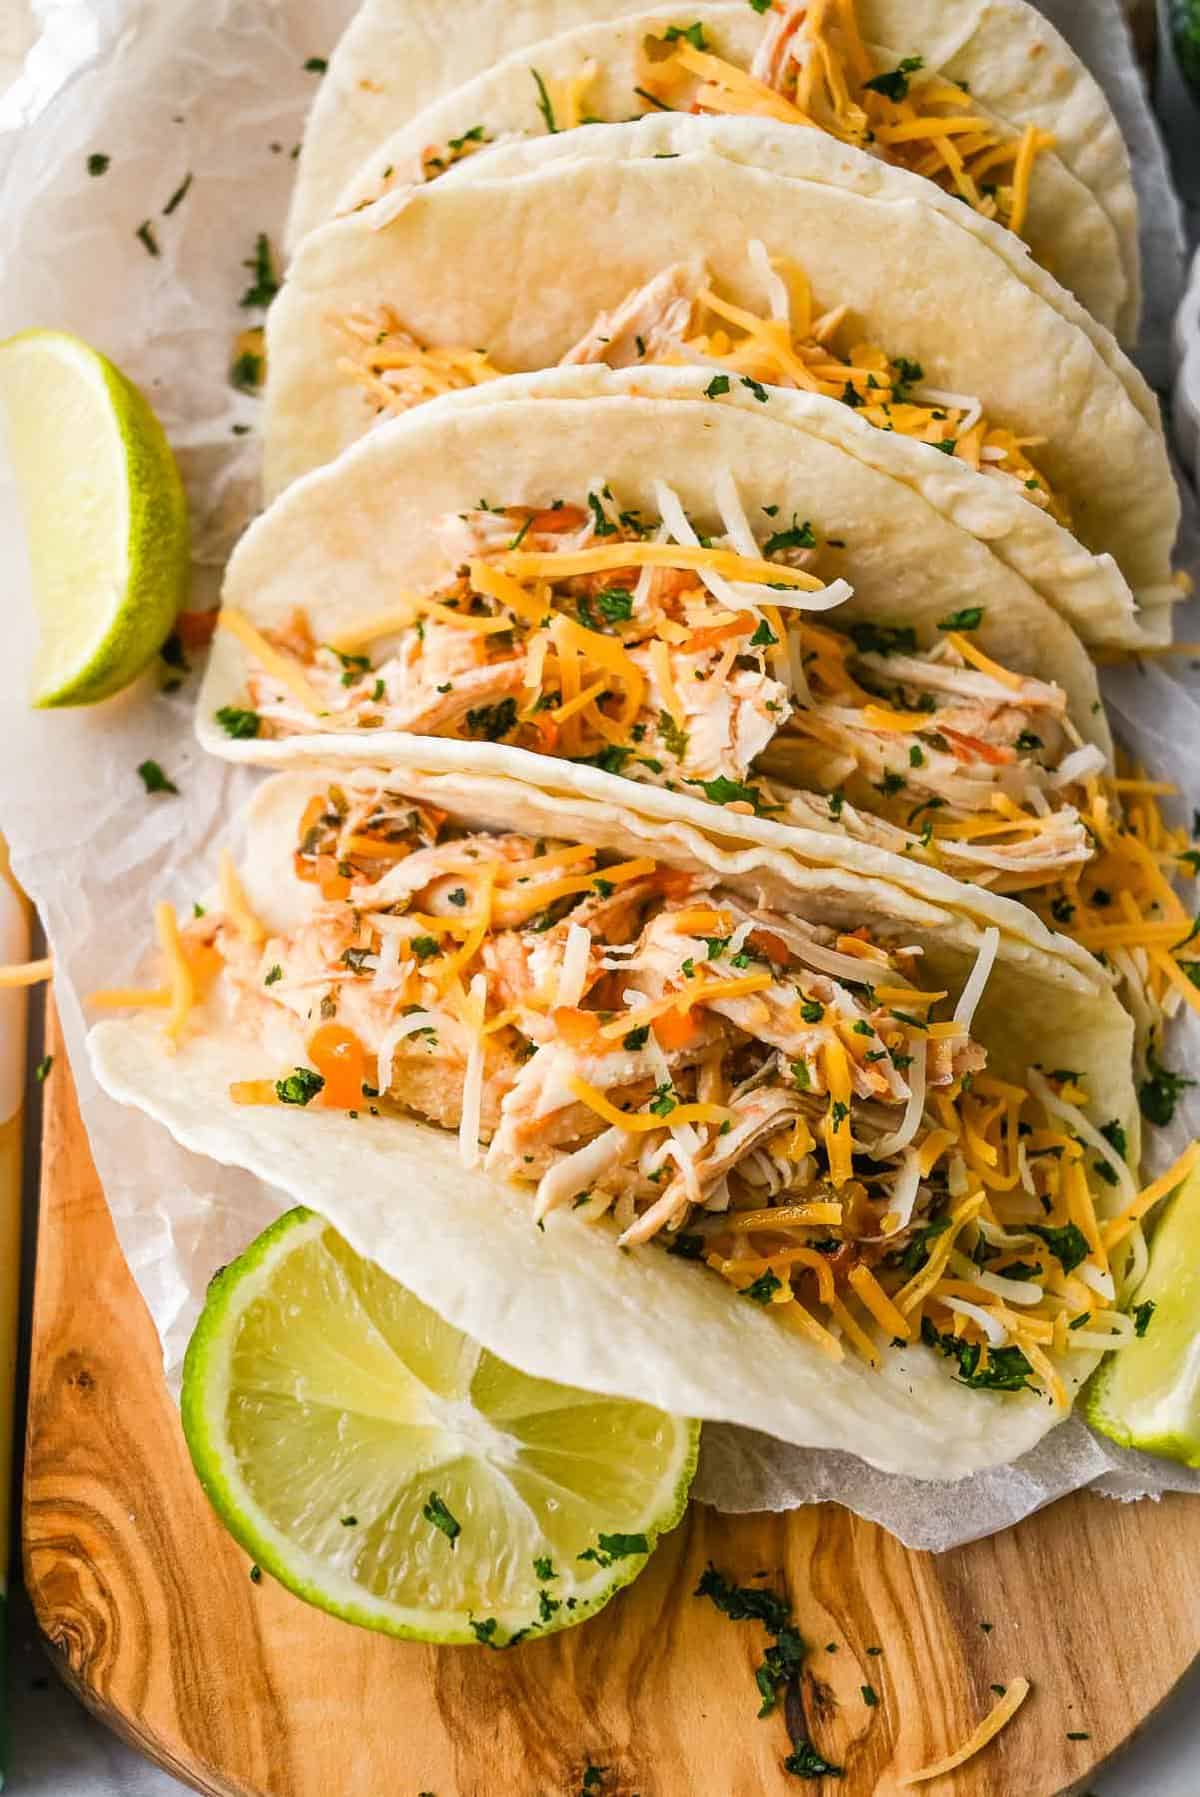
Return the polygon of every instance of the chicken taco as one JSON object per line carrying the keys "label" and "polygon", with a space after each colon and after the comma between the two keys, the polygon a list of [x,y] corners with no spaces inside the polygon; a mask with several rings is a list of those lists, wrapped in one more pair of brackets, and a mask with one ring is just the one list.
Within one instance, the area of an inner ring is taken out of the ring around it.
{"label": "chicken taco", "polygon": [[[441,393],[560,363],[691,364],[809,393],[921,446],[926,495],[984,538],[1091,641],[1128,645],[1165,640],[1177,591],[1170,564],[1180,509],[1154,396],[1108,334],[993,226],[906,172],[856,157],[819,132],[781,133],[757,120],[659,118],[637,125],[614,126],[497,151],[466,178],[426,186],[399,212],[385,202],[324,227],[303,244],[268,321],[267,493],[334,456],[377,423]],[[563,279],[562,252],[584,218],[596,221],[605,246]],[[946,320],[977,315],[977,329],[948,328]],[[469,278],[468,261],[488,268],[487,281]]]}
{"label": "chicken taco", "polygon": [[1047,20],[1023,0],[826,0],[794,5],[772,0],[697,5],[680,14],[646,10],[643,0],[550,0],[497,7],[484,0],[456,9],[452,31],[443,10],[423,1],[367,0],[338,48],[307,127],[290,227],[291,242],[380,185],[428,180],[512,132],[557,132],[596,118],[618,120],[665,108],[751,115],[823,129],[844,145],[911,169],[1023,238],[1099,318],[1133,341],[1141,303],[1136,202],[1126,146],[1101,88]]}
{"label": "chicken taco", "polygon": [[1103,962],[1135,1014],[1143,1070],[1163,1019],[1200,1001],[1191,912],[1169,885],[1171,873],[1200,867],[1196,844],[1157,814],[1154,782],[1113,754],[1093,666],[1072,630],[979,539],[950,520],[943,501],[954,463],[930,486],[921,446],[862,424],[854,409],[706,370],[573,368],[508,380],[443,398],[374,432],[335,465],[294,485],[249,533],[234,558],[197,724],[204,743],[226,757],[264,763],[403,755],[415,734],[439,741],[460,766],[482,761],[538,786],[603,796],[622,775],[630,808],[793,851],[801,830],[840,835],[839,854],[914,891],[944,881],[944,902],[990,918],[990,893],[1010,893]]}
{"label": "chicken taco", "polygon": [[167,902],[156,908],[162,984],[93,995],[95,1002],[141,1013],[92,1030],[91,1060],[107,1091],[156,1115],[188,1147],[249,1169],[322,1211],[343,1235],[456,1325],[528,1372],[858,1455],[889,1471],[945,1480],[1018,1457],[1062,1417],[1097,1357],[1133,1331],[1114,1304],[1137,1219],[1154,1194],[1137,1191],[1137,1114],[1128,1074],[1130,1024],[1095,970],[816,855],[808,868],[761,845],[716,846],[688,824],[641,819],[616,803],[544,794],[502,778],[434,769],[417,746],[404,767],[291,770],[260,788],[216,889],[184,924]]}

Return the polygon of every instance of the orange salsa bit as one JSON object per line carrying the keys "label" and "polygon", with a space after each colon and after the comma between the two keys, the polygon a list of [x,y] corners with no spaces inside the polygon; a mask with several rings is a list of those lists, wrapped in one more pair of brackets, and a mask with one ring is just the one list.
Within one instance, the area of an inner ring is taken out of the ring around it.
{"label": "orange salsa bit", "polygon": [[334,1023],[325,1023],[320,1026],[308,1042],[308,1056],[325,1082],[319,1101],[327,1108],[352,1109],[362,1104],[366,1052],[359,1038],[344,1026]]}

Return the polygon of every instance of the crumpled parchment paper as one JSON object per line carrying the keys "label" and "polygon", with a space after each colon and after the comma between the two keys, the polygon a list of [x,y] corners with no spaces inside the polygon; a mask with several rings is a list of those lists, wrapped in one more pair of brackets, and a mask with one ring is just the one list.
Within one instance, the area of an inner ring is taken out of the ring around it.
{"label": "crumpled parchment paper", "polygon": [[[228,378],[235,332],[261,317],[239,308],[257,232],[279,237],[301,122],[317,76],[303,65],[328,53],[350,10],[346,0],[34,0],[43,33],[19,82],[0,105],[0,337],[33,324],[75,330],[112,356],[150,395],[179,454],[194,510],[197,605],[214,594],[225,555],[256,504],[255,401],[233,391]],[[202,758],[191,736],[194,674],[171,696],[153,678],[96,710],[51,715],[29,711],[26,698],[34,635],[24,549],[11,483],[0,484],[0,551],[9,601],[0,682],[0,817],[20,877],[39,905],[57,962],[56,993],[85,1121],[125,1254],[162,1337],[166,1374],[173,1382],[208,1279],[281,1210],[282,1200],[260,1182],[184,1153],[151,1121],[115,1105],[96,1089],[82,1047],[86,1024],[81,994],[133,978],[146,951],[152,897],[188,904],[208,884],[219,834],[257,777]],[[730,1429],[707,1429],[696,1495],[725,1509],[781,1508],[832,1498],[883,1524],[911,1545],[941,1549],[996,1531],[1065,1492],[1089,1484],[1118,1496],[1200,1487],[1200,1479],[1171,1464],[1118,1453],[1075,1421],[1061,1427],[1019,1465],[948,1487],[883,1478],[850,1456],[806,1453]],[[1177,212],[1114,0],[1046,0],[1046,8],[1106,81],[1139,158],[1151,307],[1146,346],[1148,370],[1158,373],[1183,271]],[[1177,661],[1121,671],[1108,681],[1117,728],[1154,768],[1184,781],[1188,806],[1200,802],[1198,689]],[[179,796],[147,796],[136,769],[154,758],[180,789]],[[1172,1060],[1200,1068],[1200,1032],[1172,1044]],[[106,174],[88,176],[90,153],[110,158]],[[163,210],[190,173],[188,192],[168,216]],[[1200,1103],[1176,1136],[1200,1127]],[[157,255],[136,234],[146,220]]]}

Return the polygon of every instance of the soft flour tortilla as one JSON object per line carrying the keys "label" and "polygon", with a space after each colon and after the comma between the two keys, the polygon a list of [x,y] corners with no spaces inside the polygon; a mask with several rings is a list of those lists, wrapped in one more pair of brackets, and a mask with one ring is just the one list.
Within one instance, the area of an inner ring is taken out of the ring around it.
{"label": "soft flour tortilla", "polygon": [[[420,111],[520,49],[588,24],[644,12],[645,0],[462,0],[450,14],[433,0],[364,0],[332,58],[308,122],[289,224],[289,246],[331,215],[345,186],[383,141]],[[920,53],[927,68],[968,86],[980,105],[1016,129],[1032,123],[1056,136],[1055,156],[1100,204],[1115,232],[1125,284],[1116,324],[1124,341],[1135,339],[1141,301],[1136,202],[1128,151],[1105,96],[1088,70],[1046,19],[1023,0],[858,0],[859,25],[869,44],[892,47],[889,68],[902,57]],[[677,21],[686,24],[709,7],[694,8]]]}
{"label": "soft flour tortilla", "polygon": [[[637,90],[646,77],[642,46],[648,37],[660,38],[681,15],[667,6],[618,20],[594,22],[514,52],[487,71],[429,105],[380,144],[340,194],[334,212],[346,212],[377,196],[383,185],[423,180],[423,156],[429,146],[443,146],[482,125],[488,136],[500,143],[514,136],[540,138],[547,134],[543,95],[558,82],[569,82],[586,70],[595,70],[584,99],[588,115],[600,121],[627,121],[647,109]],[[1051,149],[1038,157],[1022,239],[1036,260],[1055,274],[1106,328],[1117,330],[1129,292],[1117,231],[1093,192],[1072,174]],[[763,34],[763,19],[742,0],[726,0],[720,4],[700,4],[689,9],[685,23],[702,25],[708,50],[741,68],[748,68]],[[1003,135],[1015,140],[1021,133],[993,115],[976,94],[975,105]],[[883,67],[895,66],[899,51],[881,53]],[[788,132],[788,125],[771,124],[772,133]]]}
{"label": "soft flour tortilla", "polygon": [[[623,505],[654,512],[656,478],[672,486],[699,527],[719,528],[712,497],[721,473],[733,470],[748,513],[767,503],[811,521],[819,536],[845,542],[821,560],[855,586],[855,597],[826,620],[912,624],[924,645],[938,639],[937,622],[966,603],[985,607],[976,641],[1004,664],[1062,684],[1081,735],[1112,755],[1093,665],[1072,629],[974,535],[958,527],[922,491],[921,470],[882,471],[857,453],[875,447],[895,465],[904,442],[862,425],[849,408],[774,389],[762,403],[738,383],[719,399],[706,398],[707,370],[657,369],[620,374],[588,367],[519,377],[440,400],[374,432],[335,463],[294,484],[247,532],[230,562],[223,597],[260,629],[278,627],[301,607],[318,641],[335,637],[407,591],[425,590],[450,571],[430,526],[440,517],[488,501],[544,507],[607,480]],[[649,817],[683,817],[723,839],[769,843],[803,861],[812,833],[519,748],[430,738],[419,749],[446,767],[491,767],[546,790],[606,798]],[[226,758],[279,767],[306,760],[404,764],[418,739],[392,731],[319,733],[276,740],[233,740],[213,721],[219,707],[243,704],[247,661],[239,640],[219,630],[198,703],[197,730],[204,747]],[[1039,941],[1050,940],[1030,911],[900,857],[832,835],[817,852],[857,869],[884,870],[890,881]],[[955,465],[940,456],[934,482],[938,496]]]}
{"label": "soft flour tortilla", "polygon": [[[747,249],[752,238],[804,268],[819,308],[848,303],[866,338],[922,364],[927,385],[978,397],[993,420],[1045,445],[1032,452],[1072,512],[1075,536],[1002,483],[980,477],[930,446],[894,439],[897,449],[927,466],[926,487],[954,493],[953,512],[1065,615],[1089,642],[1136,647],[1166,641],[1176,588],[1169,564],[1180,513],[1156,405],[1142,379],[1106,333],[999,229],[919,178],[862,157],[817,132],[780,131],[755,120],[701,121],[663,116],[637,125],[599,127],[499,150],[416,192],[398,215],[387,201],[322,227],[302,245],[268,320],[265,482],[270,497],[372,428],[376,404],[340,365],[347,347],[336,320],[357,309],[385,305],[425,344],[483,349],[505,373],[550,367],[628,293],[677,262],[703,262],[721,293],[765,315],[767,300]],[[566,268],[563,254],[583,228],[585,247]]]}
{"label": "soft flour tortilla", "polygon": [[[521,1192],[461,1166],[454,1136],[418,1121],[352,1118],[332,1111],[234,1106],[229,1082],[271,1073],[278,1062],[230,1028],[209,1004],[173,1055],[165,1051],[160,1016],[102,1023],[88,1038],[95,1073],[107,1092],[163,1121],[185,1147],[251,1171],[326,1216],[347,1239],[455,1325],[527,1372],[706,1419],[736,1422],[803,1445],[848,1450],[888,1472],[944,1481],[1019,1458],[1060,1419],[1041,1396],[976,1393],[956,1382],[946,1360],[919,1346],[890,1354],[879,1374],[850,1359],[836,1365],[701,1269],[658,1251],[616,1252],[613,1232],[556,1212],[539,1232]],[[401,789],[476,825],[598,842],[625,855],[648,853],[688,869],[711,869],[765,902],[844,927],[868,922],[886,942],[923,946],[925,980],[959,991],[980,944],[978,929],[965,920],[832,864],[805,872],[763,849],[720,850],[688,827],[643,821],[618,806],[551,797],[498,778],[425,772],[418,754],[393,776]],[[1131,1026],[1103,982],[1053,955],[1006,939],[973,1027],[1000,1078],[1046,1057],[1082,1070],[1098,1117],[1120,1117],[1136,1138],[1136,1106],[1129,1077]],[[331,775],[285,774],[262,787],[252,807],[241,865],[250,902],[270,929],[292,928],[316,896],[291,873],[291,847],[305,802]],[[1094,1367],[1096,1355],[1068,1356],[1062,1369],[1073,1391]]]}

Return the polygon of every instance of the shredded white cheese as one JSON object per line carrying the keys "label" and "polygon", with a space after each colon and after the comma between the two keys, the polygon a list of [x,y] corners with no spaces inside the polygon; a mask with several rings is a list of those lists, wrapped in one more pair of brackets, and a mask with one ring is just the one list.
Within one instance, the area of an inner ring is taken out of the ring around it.
{"label": "shredded white cheese", "polygon": [[971,973],[956,1004],[953,1016],[954,1021],[969,1031],[978,1005],[994,966],[1000,937],[999,928],[991,927],[985,931],[982,943]]}

